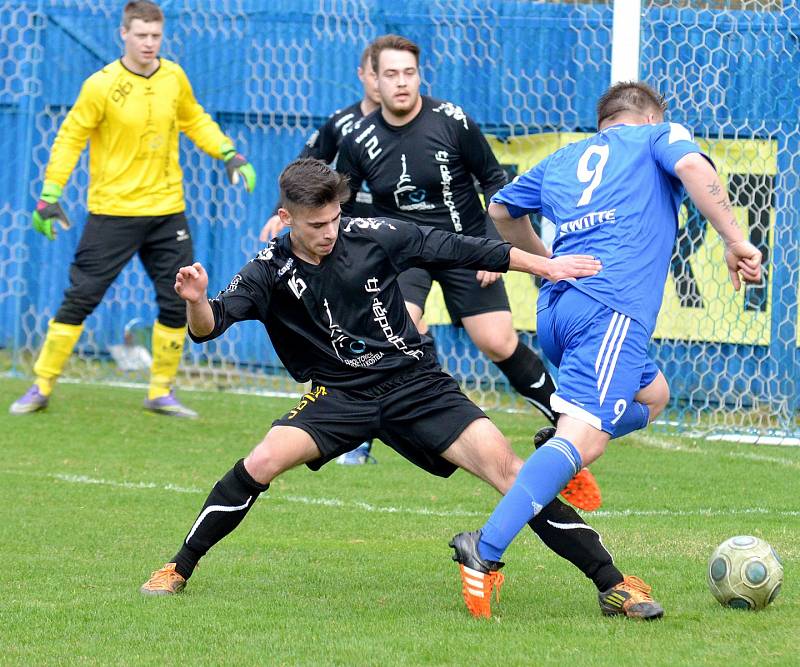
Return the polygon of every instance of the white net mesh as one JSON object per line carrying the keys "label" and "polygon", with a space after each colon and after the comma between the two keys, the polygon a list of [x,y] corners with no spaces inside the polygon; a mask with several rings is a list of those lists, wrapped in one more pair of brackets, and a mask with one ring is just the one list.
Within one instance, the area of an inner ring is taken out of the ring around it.
{"label": "white net mesh", "polygon": [[[198,259],[209,267],[212,289],[220,289],[259,248],[258,231],[273,207],[277,173],[296,155],[312,128],[362,94],[354,72],[363,47],[378,34],[397,31],[422,45],[424,92],[457,102],[480,123],[509,173],[520,173],[559,146],[594,130],[594,102],[610,81],[612,3],[448,0],[393,2],[385,0],[314,0],[263,3],[252,0],[167,2],[164,56],[178,61],[188,73],[198,99],[257,167],[260,185],[253,197],[227,186],[219,164],[185,141],[182,145],[187,204]],[[728,287],[717,237],[691,206],[686,207],[653,351],[674,393],[668,417],[684,427],[797,430],[798,334],[800,168],[798,12],[775,3],[749,2],[655,2],[643,5],[640,76],[667,96],[671,119],[692,127],[726,179],[743,229],[767,256],[767,283],[736,294]],[[0,178],[0,347],[0,363],[10,371],[28,375],[49,321],[59,306],[85,215],[87,166],[84,154],[65,191],[64,205],[77,227],[51,244],[29,230],[29,213],[37,196],[52,141],[84,78],[122,52],[116,28],[121,4],[115,0],[0,0],[0,123],[3,154],[18,157]],[[73,379],[146,381],[147,370],[133,370],[113,351],[148,343],[147,329],[156,315],[153,290],[138,260],[133,260],[89,319],[65,375]],[[296,392],[258,324],[236,326],[222,338],[203,346],[188,345],[182,368],[181,384]],[[441,359],[484,406],[522,406],[497,370],[474,347],[462,331],[451,328],[436,291],[425,313],[436,334]],[[523,275],[506,280],[517,327],[535,347],[535,286]]]}
{"label": "white net mesh", "polygon": [[690,126],[710,153],[727,185],[738,221],[746,236],[764,252],[766,273],[764,284],[733,293],[722,263],[722,247],[715,233],[691,206],[687,206],[658,329],[658,359],[670,372],[670,382],[676,398],[672,411],[683,423],[752,429],[797,428],[798,387],[798,249],[800,226],[798,215],[798,87],[800,83],[797,12],[784,12],[778,2],[673,4],[656,1],[644,11],[641,75],[668,96],[671,118]]}

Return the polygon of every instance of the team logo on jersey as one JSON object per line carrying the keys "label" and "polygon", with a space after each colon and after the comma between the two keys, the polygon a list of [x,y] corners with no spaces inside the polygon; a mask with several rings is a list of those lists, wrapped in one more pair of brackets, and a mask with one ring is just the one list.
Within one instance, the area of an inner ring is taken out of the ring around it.
{"label": "team logo on jersey", "polygon": [[433,204],[428,203],[426,200],[427,193],[424,189],[418,188],[412,183],[412,179],[408,172],[407,165],[406,156],[403,152],[401,156],[401,163],[402,167],[400,176],[394,191],[394,196],[397,208],[401,210],[408,211],[427,210],[435,208]]}
{"label": "team logo on jersey", "polygon": [[121,81],[111,94],[111,99],[116,103],[123,107],[128,97],[134,86],[131,81]]}
{"label": "team logo on jersey", "polygon": [[443,113],[447,116],[452,118],[457,121],[461,122],[466,130],[469,130],[467,116],[461,107],[448,102],[445,102],[433,109],[433,112],[439,113]]}
{"label": "team logo on jersey", "polygon": [[268,246],[259,251],[253,261],[261,260],[266,261],[272,259],[274,253],[275,241],[272,241]]}
{"label": "team logo on jersey", "polygon": [[366,181],[362,181],[360,189],[356,194],[355,201],[362,204],[373,205],[373,197],[368,184]]}
{"label": "team logo on jersey", "polygon": [[287,282],[288,286],[297,298],[300,299],[307,288],[307,285],[301,277],[296,275],[296,270],[292,271],[292,275]]}
{"label": "team logo on jersey", "polygon": [[179,242],[189,240],[189,233],[187,229],[182,228],[182,229],[177,230],[176,235],[176,241]]}
{"label": "team logo on jersey", "polygon": [[[327,297],[323,303],[329,323],[329,331],[333,350],[339,360],[352,367],[367,367],[377,362],[384,356],[382,352],[365,354],[367,348],[365,340],[359,339],[354,339],[343,332],[341,326],[334,321]],[[351,354],[362,355],[354,359],[346,358],[343,359],[340,354],[340,350],[348,350]]]}
{"label": "team logo on jersey", "polygon": [[348,336],[344,334],[339,324],[334,321],[327,298],[325,298],[323,303],[329,324],[328,324],[332,347],[338,359],[342,360],[339,351],[347,340],[351,340]]}

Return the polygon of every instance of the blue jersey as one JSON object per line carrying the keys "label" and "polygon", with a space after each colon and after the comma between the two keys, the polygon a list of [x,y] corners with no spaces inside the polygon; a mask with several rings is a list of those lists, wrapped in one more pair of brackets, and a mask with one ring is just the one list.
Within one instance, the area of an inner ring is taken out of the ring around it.
{"label": "blue jersey", "polygon": [[[548,157],[492,197],[492,201],[505,205],[514,218],[530,212],[539,212],[557,225],[553,251],[554,256],[569,254],[589,254],[601,259],[603,270],[595,276],[570,281],[572,285],[603,304],[641,323],[651,335],[654,329],[677,231],[677,216],[683,193],[682,185],[674,171],[675,162],[689,153],[702,153],[685,126],[673,123],[663,123],[656,125],[614,125],[591,137],[564,147]],[[554,285],[545,281],[540,295],[539,310],[549,303]]]}

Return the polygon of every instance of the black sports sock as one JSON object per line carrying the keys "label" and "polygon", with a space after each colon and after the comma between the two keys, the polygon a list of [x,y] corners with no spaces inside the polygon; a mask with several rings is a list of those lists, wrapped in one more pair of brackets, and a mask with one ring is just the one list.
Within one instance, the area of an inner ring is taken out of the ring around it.
{"label": "black sports sock", "polygon": [[587,578],[591,579],[599,591],[606,591],[622,581],[624,576],[615,566],[611,555],[601,542],[600,535],[592,528],[586,524],[573,508],[555,499],[541,510],[528,524],[548,548],[580,569]]}
{"label": "black sports sock", "polygon": [[510,357],[503,361],[495,362],[497,366],[505,375],[513,388],[529,402],[541,411],[550,422],[555,426],[558,416],[550,407],[550,397],[555,391],[555,384],[540,358],[529,348],[520,341],[518,345]]}
{"label": "black sports sock", "polygon": [[244,517],[260,494],[269,488],[269,484],[261,484],[254,480],[244,467],[244,460],[240,459],[214,486],[181,548],[172,561],[176,563],[176,571],[186,579],[190,577],[198,562],[210,548],[235,529]]}

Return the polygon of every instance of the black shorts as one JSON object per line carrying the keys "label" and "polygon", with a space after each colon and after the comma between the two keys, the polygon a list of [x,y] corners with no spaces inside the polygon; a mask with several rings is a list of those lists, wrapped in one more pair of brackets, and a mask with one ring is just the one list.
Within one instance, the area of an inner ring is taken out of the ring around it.
{"label": "black shorts", "polygon": [[416,267],[399,274],[398,282],[405,301],[415,304],[424,311],[425,304],[432,285],[432,280],[436,280],[440,284],[448,312],[454,325],[461,326],[462,318],[489,312],[510,311],[510,306],[502,278],[483,289],[476,279],[477,270],[471,269],[451,269],[431,271]]}
{"label": "black shorts", "polygon": [[65,292],[64,299],[55,316],[55,321],[67,324],[81,324],[98,305],[109,287],[137,252],[147,274],[153,283],[159,308],[158,319],[165,326],[177,328],[186,325],[185,303],[174,291],[175,276],[179,268],[192,263],[194,255],[192,240],[187,220],[183,212],[159,216],[118,216],[89,214],[69,272],[70,285]]}
{"label": "black shorts", "polygon": [[462,393],[456,381],[433,361],[426,358],[424,367],[402,372],[368,390],[349,390],[330,388],[314,384],[295,407],[282,417],[274,421],[273,425],[293,426],[304,430],[313,438],[321,453],[321,457],[306,464],[310,469],[317,470],[341,454],[350,451],[365,440],[377,437],[415,465],[436,476],[449,477],[458,468],[440,456],[474,420],[485,417],[483,411]]}

